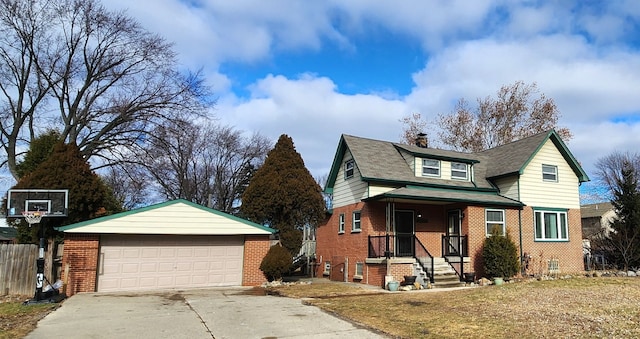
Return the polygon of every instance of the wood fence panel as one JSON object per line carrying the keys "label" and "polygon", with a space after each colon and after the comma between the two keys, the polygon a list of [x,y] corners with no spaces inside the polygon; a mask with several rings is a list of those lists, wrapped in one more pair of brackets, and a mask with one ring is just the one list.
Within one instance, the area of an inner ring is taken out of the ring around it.
{"label": "wood fence panel", "polygon": [[10,294],[17,295],[33,295],[35,290],[36,278],[36,260],[38,256],[38,247],[33,244],[0,244],[0,295]]}

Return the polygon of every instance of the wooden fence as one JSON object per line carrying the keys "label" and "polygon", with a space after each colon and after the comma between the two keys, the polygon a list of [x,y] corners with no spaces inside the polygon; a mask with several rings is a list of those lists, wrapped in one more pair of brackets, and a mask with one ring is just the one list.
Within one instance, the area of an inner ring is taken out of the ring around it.
{"label": "wooden fence", "polygon": [[33,295],[35,289],[36,271],[36,260],[38,256],[38,247],[33,244],[0,244],[0,295],[12,294],[13,295]]}

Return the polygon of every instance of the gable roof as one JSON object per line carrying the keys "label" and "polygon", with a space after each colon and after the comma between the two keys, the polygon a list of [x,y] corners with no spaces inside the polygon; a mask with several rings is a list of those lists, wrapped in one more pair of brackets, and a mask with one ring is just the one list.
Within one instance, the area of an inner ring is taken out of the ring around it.
{"label": "gable roof", "polygon": [[487,178],[493,178],[516,174],[521,175],[526,167],[547,140],[551,140],[579,179],[579,182],[585,182],[590,180],[585,172],[577,161],[573,156],[566,145],[554,130],[539,133],[501,146],[498,146],[478,153],[487,157],[488,168],[486,174]]}
{"label": "gable roof", "polygon": [[587,204],[581,206],[581,218],[592,218],[596,217],[599,218],[603,216],[607,212],[613,211],[613,205],[609,202],[599,202],[601,203]]}
{"label": "gable roof", "polygon": [[400,188],[365,199],[369,201],[384,201],[388,199],[392,201],[400,201],[405,198],[412,201],[419,200],[424,200],[441,202],[446,203],[464,202],[490,206],[494,205],[499,206],[504,206],[521,207],[525,205],[518,201],[490,192],[483,192],[456,190],[454,191],[445,189],[409,186]]}
{"label": "gable roof", "polygon": [[125,234],[162,234],[185,235],[265,235],[274,234],[276,230],[212,209],[182,199],[178,199],[112,215],[56,228],[66,233],[102,233]]}

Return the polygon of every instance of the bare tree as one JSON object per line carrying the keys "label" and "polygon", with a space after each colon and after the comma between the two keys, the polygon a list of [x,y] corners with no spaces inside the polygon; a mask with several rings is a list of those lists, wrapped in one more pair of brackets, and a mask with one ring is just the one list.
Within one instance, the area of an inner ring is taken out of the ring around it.
{"label": "bare tree", "polygon": [[640,267],[640,154],[635,154],[615,152],[599,160],[596,164],[598,180],[608,189],[616,215],[611,223],[611,232],[605,231],[599,232],[592,240],[592,248],[603,253],[609,261],[626,270],[631,267]]}
{"label": "bare tree", "polygon": [[411,145],[415,144],[419,134],[424,133],[425,143],[428,144],[428,138],[426,128],[428,124],[426,120],[422,119],[422,115],[419,113],[412,113],[411,115],[405,116],[400,120],[403,126],[400,142],[406,144]]}
{"label": "bare tree", "polygon": [[158,126],[149,145],[138,158],[150,177],[149,182],[155,182],[157,192],[168,199],[182,198],[229,213],[234,213],[240,198],[254,172],[262,163],[272,143],[266,138],[256,133],[249,137],[244,137],[242,132],[229,127],[204,124],[197,125],[187,121],[176,121],[172,125]]}
{"label": "bare tree", "polygon": [[96,0],[42,1],[0,0],[0,31],[5,35],[0,40],[0,68],[2,72],[2,114],[4,118],[0,124],[3,148],[7,155],[6,165],[15,177],[16,150],[21,142],[28,144],[35,134],[35,128],[44,127],[59,129],[66,142],[75,142],[87,158],[99,156],[108,162],[114,161],[112,151],[144,141],[143,137],[157,126],[183,115],[203,114],[207,101],[203,100],[207,93],[199,74],[185,74],[180,72],[172,46],[162,38],[145,30],[134,20],[121,12],[113,12],[106,9]]}
{"label": "bare tree", "polygon": [[118,201],[124,210],[130,210],[138,207],[147,205],[153,201],[149,184],[144,179],[146,175],[144,167],[131,162],[123,162],[107,168],[100,174],[104,182],[109,186],[112,191],[113,195]]}
{"label": "bare tree", "polygon": [[437,124],[441,129],[439,136],[442,143],[455,150],[471,152],[477,152],[501,145],[554,128],[564,141],[571,139],[571,132],[566,128],[558,127],[557,124],[560,114],[554,101],[539,92],[536,84],[526,84],[520,80],[513,84],[501,87],[496,97],[477,98],[477,108],[471,108],[465,99],[460,99],[452,113],[447,115],[439,115]]}

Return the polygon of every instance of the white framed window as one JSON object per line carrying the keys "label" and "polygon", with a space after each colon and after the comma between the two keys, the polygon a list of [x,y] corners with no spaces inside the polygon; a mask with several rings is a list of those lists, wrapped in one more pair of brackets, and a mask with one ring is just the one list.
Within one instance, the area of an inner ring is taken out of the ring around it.
{"label": "white framed window", "polygon": [[355,164],[353,159],[352,159],[345,161],[344,169],[344,173],[345,179],[353,178],[355,169]]}
{"label": "white framed window", "polygon": [[440,176],[440,162],[439,160],[429,159],[423,159],[422,162],[422,175],[425,176]]}
{"label": "white framed window", "polygon": [[354,279],[362,279],[363,277],[364,263],[362,262],[356,262],[355,269]]}
{"label": "white framed window", "polygon": [[543,181],[556,182],[558,181],[557,168],[557,166],[551,165],[547,165],[543,164],[542,167],[542,173]]}
{"label": "white framed window", "polygon": [[451,165],[451,175],[452,179],[468,180],[468,168],[467,164],[463,163],[452,162]]}
{"label": "white framed window", "polygon": [[355,232],[360,232],[361,230],[361,212],[359,211],[354,211],[352,215],[352,233]]}
{"label": "white framed window", "polygon": [[491,236],[494,228],[498,229],[501,235],[505,235],[506,233],[505,211],[498,209],[485,209],[485,226],[486,224],[485,230],[487,236]]}
{"label": "white framed window", "polygon": [[338,233],[341,234],[345,232],[345,215],[340,213],[339,218]]}
{"label": "white framed window", "polygon": [[544,241],[569,241],[568,236],[567,213],[563,211],[554,211],[536,210],[534,213],[535,235],[535,240]]}

